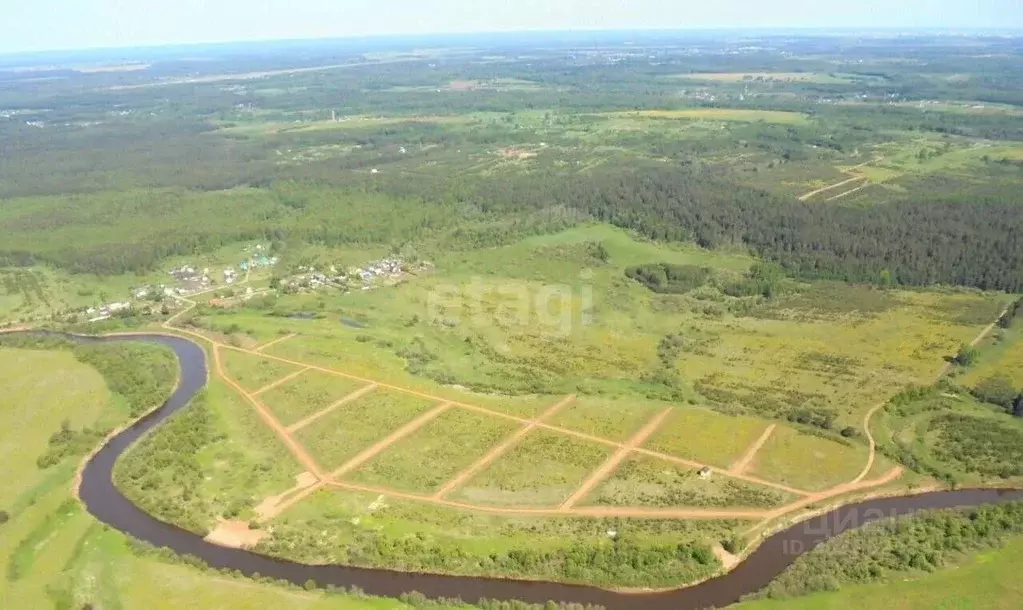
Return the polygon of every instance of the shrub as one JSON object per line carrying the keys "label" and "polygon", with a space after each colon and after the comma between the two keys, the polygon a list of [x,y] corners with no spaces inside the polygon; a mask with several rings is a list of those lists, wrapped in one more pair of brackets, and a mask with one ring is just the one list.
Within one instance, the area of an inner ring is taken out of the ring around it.
{"label": "shrub", "polygon": [[858,436],[859,432],[855,427],[849,426],[841,429],[841,436],[848,438],[852,438]]}
{"label": "shrub", "polygon": [[4,510],[0,510],[0,525],[7,523],[10,519],[10,516],[8,512]]}
{"label": "shrub", "polygon": [[1013,386],[1010,379],[1003,375],[996,375],[980,381],[971,392],[978,400],[998,406],[1008,411],[1012,411],[1014,403],[1019,393]]}
{"label": "shrub", "polygon": [[307,591],[313,591],[317,589],[317,584],[315,580],[309,579],[304,583],[303,588]]}

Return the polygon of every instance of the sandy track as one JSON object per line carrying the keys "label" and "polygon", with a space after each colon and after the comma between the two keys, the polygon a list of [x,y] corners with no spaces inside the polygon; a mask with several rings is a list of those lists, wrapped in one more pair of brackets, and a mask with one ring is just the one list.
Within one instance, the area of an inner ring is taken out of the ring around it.
{"label": "sandy track", "polygon": [[378,387],[376,384],[371,383],[363,387],[350,393],[342,398],[321,410],[308,416],[300,421],[290,425],[287,429],[289,433],[299,430],[307,426],[337,409],[367,394]]}
{"label": "sandy track", "polygon": [[266,343],[254,349],[254,351],[258,352],[262,352],[267,349],[277,344],[295,337],[298,336],[297,333],[292,333]]}
{"label": "sandy track", "polygon": [[871,183],[867,182],[862,185],[828,198],[826,201],[833,201],[844,197],[851,194],[859,191],[871,185]]}
{"label": "sandy track", "polygon": [[[870,422],[874,414],[879,410],[886,406],[888,401],[886,401],[871,408],[866,414],[863,421],[863,426],[868,442],[869,448],[868,459],[866,465],[856,478],[849,483],[852,485],[859,484],[869,473],[876,458],[876,442],[870,429]],[[999,319],[1008,312],[1010,305],[1005,308],[995,321],[987,326],[971,341],[969,345],[974,347],[993,331],[997,325]],[[946,375],[951,371],[954,366],[952,362],[948,362],[942,368],[936,377],[933,383],[937,383]]]}
{"label": "sandy track", "polygon": [[548,409],[533,421],[528,421],[526,425],[508,437],[500,444],[496,446],[473,464],[455,476],[445,484],[431,497],[435,500],[439,500],[476,474],[489,465],[520,441],[539,424],[541,420],[548,418],[566,405],[575,400],[575,396],[573,395],[565,398]]}
{"label": "sandy track", "polygon": [[311,369],[307,367],[285,376],[259,389],[252,392],[252,396],[258,396],[284,384],[296,378]]}
{"label": "sandy track", "polygon": [[[550,413],[543,414],[533,421],[475,405],[451,401],[454,406],[521,423],[525,426],[542,428],[553,432],[591,442],[618,448],[622,447],[623,443],[545,423],[541,421],[568,403],[563,400],[550,409]],[[379,386],[388,389],[442,403],[444,398],[403,387],[374,381],[340,371],[266,354],[258,354],[250,350],[233,346],[220,345],[224,348],[251,354],[297,366],[305,366],[318,371]],[[709,466],[707,464],[637,447],[636,452],[697,469]],[[778,489],[801,496],[809,494],[809,492],[748,475],[728,475],[748,482]]]}
{"label": "sandy track", "polygon": [[622,461],[637,447],[643,444],[656,430],[673,409],[669,407],[655,416],[641,429],[607,459],[602,465],[592,472],[576,491],[571,494],[561,506],[561,510],[568,510],[581,500],[606,477],[615,470]]}
{"label": "sandy track", "polygon": [[305,469],[321,480],[324,479],[324,474],[319,465],[303,446],[292,438],[285,428],[267,408],[226,374],[223,368],[218,347],[216,343],[212,349],[216,373],[220,377],[240,394],[255,408],[266,425],[270,427],[282,440],[295,457]]}
{"label": "sandy track", "polygon": [[799,197],[799,201],[805,201],[816,195],[848,184],[856,181],[866,179],[862,176],[856,176],[834,184],[823,187],[807,193]]}
{"label": "sandy track", "polygon": [[770,424],[762,434],[747,450],[740,459],[733,464],[729,469],[729,474],[743,474],[759,451],[767,441],[776,428],[776,424]]}
{"label": "sandy track", "polygon": [[331,478],[338,478],[358,468],[378,455],[396,442],[409,435],[453,406],[450,402],[445,402],[410,421],[392,432],[384,438],[358,454],[336,470],[330,473]]}

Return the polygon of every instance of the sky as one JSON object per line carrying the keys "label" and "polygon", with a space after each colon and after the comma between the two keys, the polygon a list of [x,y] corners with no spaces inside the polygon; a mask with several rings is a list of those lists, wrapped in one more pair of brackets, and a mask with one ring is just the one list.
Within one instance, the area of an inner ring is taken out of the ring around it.
{"label": "sky", "polygon": [[369,35],[576,29],[795,28],[812,27],[895,28],[1023,28],[1023,0],[460,0],[0,0],[0,53],[50,50],[304,38],[326,38]]}

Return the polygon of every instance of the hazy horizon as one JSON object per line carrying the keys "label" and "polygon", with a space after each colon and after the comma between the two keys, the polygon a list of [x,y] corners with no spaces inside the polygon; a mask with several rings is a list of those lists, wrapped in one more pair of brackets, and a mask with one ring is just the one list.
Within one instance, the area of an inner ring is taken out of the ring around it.
{"label": "hazy horizon", "polygon": [[666,0],[521,0],[511,3],[488,0],[436,0],[415,2],[411,0],[341,0],[223,0],[212,6],[203,0],[184,0],[171,4],[142,0],[130,4],[119,0],[38,0],[5,8],[5,17],[0,23],[0,55],[66,51],[139,48],[255,42],[470,35],[559,32],[731,31],[927,31],[972,32],[986,30],[1003,32],[1023,30],[1023,4],[1017,0],[903,0],[895,11],[887,0],[864,0],[853,5],[823,5],[813,0],[779,0],[771,4],[752,0],[720,0],[714,3],[689,3]]}

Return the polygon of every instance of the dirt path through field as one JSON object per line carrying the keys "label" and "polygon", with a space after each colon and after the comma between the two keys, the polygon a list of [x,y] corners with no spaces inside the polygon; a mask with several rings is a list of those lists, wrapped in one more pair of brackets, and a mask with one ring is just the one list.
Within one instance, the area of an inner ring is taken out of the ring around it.
{"label": "dirt path through field", "polygon": [[828,202],[836,200],[844,197],[851,194],[859,191],[871,185],[872,184],[868,182],[864,184],[826,199]]}
{"label": "dirt path through field", "polygon": [[581,500],[606,477],[616,469],[621,462],[639,446],[643,444],[656,430],[673,409],[669,407],[655,416],[640,430],[606,460],[602,465],[592,472],[589,476],[571,496],[561,505],[561,509],[566,511],[572,508],[577,502]]}
{"label": "dirt path through field", "polygon": [[254,349],[257,352],[262,352],[267,349],[277,344],[295,337],[298,336],[297,333],[291,333],[289,334],[271,341],[260,346]]}
{"label": "dirt path through field", "polygon": [[270,427],[286,445],[292,453],[305,469],[321,480],[324,479],[324,473],[316,461],[305,449],[301,444],[294,440],[284,427],[269,410],[252,395],[243,389],[240,385],[227,375],[223,367],[218,346],[215,344],[212,349],[216,374],[240,394],[255,408],[266,425]]}
{"label": "dirt path through field", "polygon": [[276,380],[252,392],[252,396],[258,396],[282,385],[298,377],[311,369],[306,367]]}
{"label": "dirt path through field", "polygon": [[[879,410],[887,405],[887,400],[885,402],[874,406],[867,412],[864,418],[863,425],[869,446],[868,460],[865,466],[858,476],[849,483],[854,485],[860,483],[868,474],[872,468],[875,460],[876,452],[876,442],[870,428],[870,422],[874,414]],[[969,346],[974,347],[993,331],[999,320],[1008,312],[1010,305],[1005,308],[995,321],[987,326],[970,342]],[[951,371],[954,365],[951,361],[941,368],[933,383],[937,383],[946,375]]]}
{"label": "dirt path through field", "polygon": [[451,402],[444,402],[400,427],[379,441],[357,455],[329,475],[332,479],[341,477],[358,468],[378,455],[396,442],[416,431],[424,425],[449,409],[453,406]]}
{"label": "dirt path through field", "polygon": [[758,439],[751,445],[740,459],[731,466],[728,472],[734,475],[739,475],[743,474],[756,455],[767,441],[776,428],[776,424],[770,424]]}
{"label": "dirt path through field", "polygon": [[534,420],[529,422],[523,427],[511,435],[466,469],[459,473],[437,491],[432,497],[439,500],[486,467],[516,444],[537,426],[542,420],[550,417],[562,408],[576,399],[573,395],[565,398],[548,409]]}
{"label": "dirt path through field", "polygon": [[856,181],[866,179],[862,176],[856,176],[834,184],[823,187],[807,193],[799,197],[799,201],[805,201],[816,195],[845,185]]}
{"label": "dirt path through field", "polygon": [[332,480],[328,485],[336,488],[362,493],[373,494],[469,511],[500,515],[545,516],[564,516],[569,515],[595,517],[630,517],[676,519],[735,519],[754,520],[766,516],[766,511],[747,510],[707,509],[668,509],[632,507],[588,507],[565,510],[559,507],[539,507],[535,508],[490,506],[478,505],[389,489]]}
{"label": "dirt path through field", "polygon": [[350,393],[327,407],[291,425],[287,428],[288,432],[294,432],[303,428],[343,406],[369,393],[378,387],[376,384],[371,383],[363,387]]}

